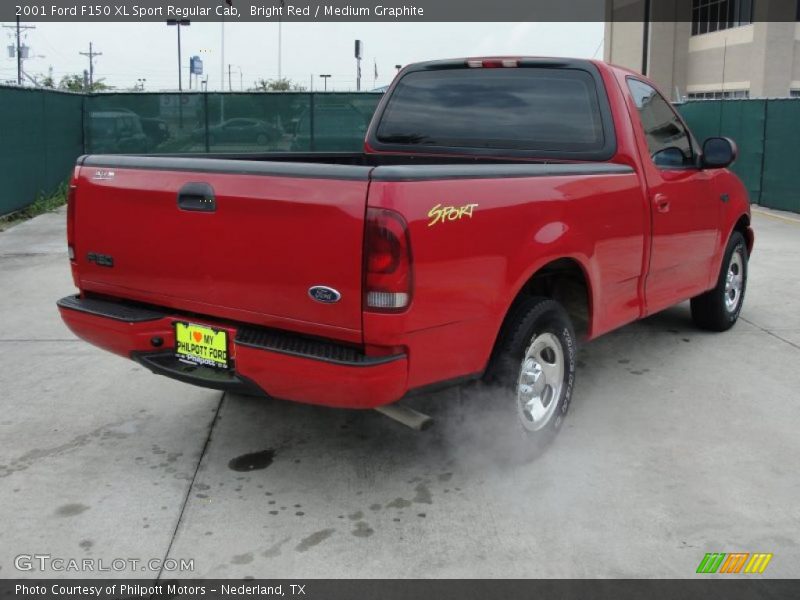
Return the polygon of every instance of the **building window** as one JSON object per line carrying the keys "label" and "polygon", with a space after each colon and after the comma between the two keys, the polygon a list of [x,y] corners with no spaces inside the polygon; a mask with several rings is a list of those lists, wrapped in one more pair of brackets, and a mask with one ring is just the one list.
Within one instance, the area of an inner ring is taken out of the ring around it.
{"label": "building window", "polygon": [[790,97],[795,98],[800,98],[800,89],[794,89],[790,90]]}
{"label": "building window", "polygon": [[753,0],[693,0],[692,7],[692,35],[698,35],[718,31],[752,23]]}
{"label": "building window", "polygon": [[749,98],[749,90],[728,90],[726,91],[692,92],[688,93],[686,97],[690,100],[707,99],[740,99]]}

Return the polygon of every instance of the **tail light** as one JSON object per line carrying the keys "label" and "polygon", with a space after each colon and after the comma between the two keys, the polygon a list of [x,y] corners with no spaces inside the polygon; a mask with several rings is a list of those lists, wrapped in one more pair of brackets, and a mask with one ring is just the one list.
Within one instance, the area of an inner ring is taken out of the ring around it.
{"label": "tail light", "polygon": [[71,182],[68,189],[67,204],[67,234],[68,254],[71,261],[75,260],[74,240],[75,236],[76,201],[76,191],[77,187],[74,182]]}
{"label": "tail light", "polygon": [[501,59],[467,59],[467,65],[471,68],[509,68],[518,67],[519,63],[518,59],[511,59],[503,58]]}
{"label": "tail light", "polygon": [[410,244],[406,222],[400,214],[386,209],[368,208],[366,224],[364,266],[365,277],[364,288],[364,304],[366,310],[377,312],[396,312],[406,309],[410,304],[412,288],[412,262]]}

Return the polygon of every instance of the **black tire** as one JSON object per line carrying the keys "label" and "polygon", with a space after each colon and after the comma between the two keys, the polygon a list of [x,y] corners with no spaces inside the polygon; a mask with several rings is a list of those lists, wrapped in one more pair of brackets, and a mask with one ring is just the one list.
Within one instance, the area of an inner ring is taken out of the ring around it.
{"label": "black tire", "polygon": [[[745,239],[740,232],[734,231],[729,240],[723,259],[715,288],[691,300],[691,312],[694,323],[699,327],[707,330],[720,332],[730,329],[737,321],[743,306],[746,288],[748,271],[748,256]],[[741,284],[737,294],[728,283],[728,276],[733,271],[735,277],[741,277]]]}
{"label": "black tire", "polygon": [[[492,391],[492,406],[500,418],[495,423],[504,429],[496,434],[515,445],[520,439],[522,445],[512,450],[526,459],[538,454],[554,440],[562,425],[570,404],[574,386],[577,348],[574,328],[564,308],[556,301],[542,297],[529,297],[518,303],[509,316],[499,339],[484,381]],[[530,412],[526,412],[521,384],[532,383],[534,390],[539,382],[522,373],[525,368],[527,374],[539,366],[539,361],[550,370],[559,361],[563,366],[553,379],[548,378],[551,371],[538,370],[544,377],[544,390],[541,394],[540,411],[543,405],[545,413],[537,424]],[[549,387],[549,402],[543,404]]]}

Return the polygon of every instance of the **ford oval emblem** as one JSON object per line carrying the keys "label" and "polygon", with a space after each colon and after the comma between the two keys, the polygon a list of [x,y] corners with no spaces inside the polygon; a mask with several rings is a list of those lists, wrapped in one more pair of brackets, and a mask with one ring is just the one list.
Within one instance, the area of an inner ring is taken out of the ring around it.
{"label": "ford oval emblem", "polygon": [[339,301],[342,295],[335,289],[325,286],[314,286],[308,289],[309,296],[315,301],[323,303],[335,303]]}

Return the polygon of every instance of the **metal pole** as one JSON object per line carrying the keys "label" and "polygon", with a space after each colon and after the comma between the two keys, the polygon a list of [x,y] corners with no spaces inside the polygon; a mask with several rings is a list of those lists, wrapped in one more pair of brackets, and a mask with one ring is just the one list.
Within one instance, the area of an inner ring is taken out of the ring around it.
{"label": "metal pole", "polygon": [[16,41],[17,63],[17,84],[20,85],[22,84],[22,63],[21,42],[20,23],[20,19],[18,15],[16,18]]}
{"label": "metal pole", "polygon": [[285,7],[285,0],[280,0],[280,5],[278,15],[278,80],[282,80],[282,14]]}
{"label": "metal pole", "polygon": [[182,67],[181,44],[181,35],[180,33],[182,24],[179,20],[176,24],[177,33],[178,53],[178,65],[179,87],[179,92],[182,92]]}
{"label": "metal pole", "polygon": [[[310,97],[309,115],[310,119],[309,127],[310,135],[309,146],[309,150],[313,152],[315,149],[315,97],[312,90]],[[312,89],[313,87],[313,74],[312,76]]]}

